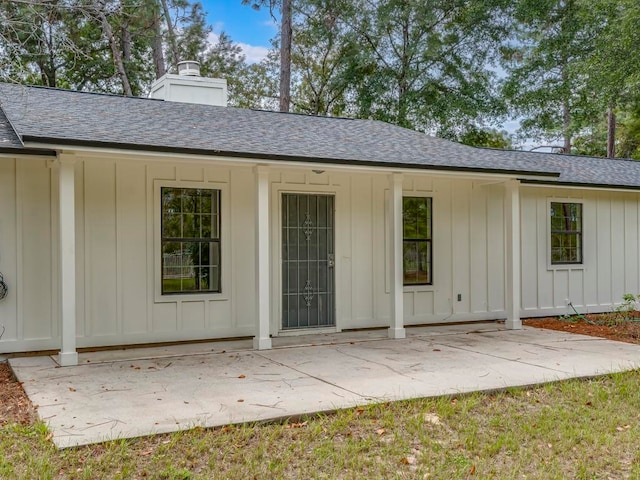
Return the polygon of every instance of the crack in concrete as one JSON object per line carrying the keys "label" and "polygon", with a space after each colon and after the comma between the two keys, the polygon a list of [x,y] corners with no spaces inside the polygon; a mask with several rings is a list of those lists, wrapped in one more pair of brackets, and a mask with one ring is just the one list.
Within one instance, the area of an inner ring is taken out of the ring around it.
{"label": "crack in concrete", "polygon": [[344,355],[352,358],[384,367],[393,372],[399,375],[414,381],[422,381],[419,379],[411,376],[393,368],[385,363],[379,362],[361,357],[357,355],[345,352],[338,348],[335,350]]}
{"label": "crack in concrete", "polygon": [[506,357],[501,356],[488,353],[480,352],[476,350],[465,348],[459,346],[449,345],[444,343],[440,343],[440,345],[450,348],[455,349],[486,356],[498,359],[530,366],[543,369],[565,374],[571,374],[572,372],[557,369],[524,361],[517,359],[513,359]]}
{"label": "crack in concrete", "polygon": [[282,363],[256,352],[256,355],[260,356],[266,360],[270,361],[277,365],[290,369],[296,372],[309,378],[312,378],[320,382],[331,386],[365,399],[370,398],[358,392],[353,391],[341,386],[322,378],[303,371],[297,369],[292,366]]}

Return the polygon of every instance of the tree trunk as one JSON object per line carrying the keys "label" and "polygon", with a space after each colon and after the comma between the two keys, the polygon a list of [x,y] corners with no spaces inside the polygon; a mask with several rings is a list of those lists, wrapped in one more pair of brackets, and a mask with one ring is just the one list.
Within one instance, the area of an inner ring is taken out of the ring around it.
{"label": "tree trunk", "polygon": [[609,106],[607,113],[607,158],[615,158],[616,151],[615,150],[616,128],[616,117],[613,106]]}
{"label": "tree trunk", "polygon": [[174,64],[174,68],[177,69],[177,65],[179,61],[178,49],[177,46],[175,32],[171,17],[170,12],[168,5],[167,0],[161,0],[162,4],[163,11],[167,28],[169,44],[170,53],[170,57]]}
{"label": "tree trunk", "polygon": [[291,0],[282,0],[281,40],[280,77],[280,112],[289,112],[290,108],[291,56],[292,30],[292,21]]}
{"label": "tree trunk", "polygon": [[571,144],[571,132],[570,134],[571,119],[570,108],[567,101],[563,101],[563,148],[562,154],[570,154],[572,145]]}
{"label": "tree trunk", "polygon": [[163,52],[161,25],[160,24],[161,20],[158,3],[154,0],[153,5],[153,22],[152,27],[154,34],[152,45],[152,54],[155,73],[156,80],[166,74],[166,70]]}
{"label": "tree trunk", "polygon": [[94,13],[100,22],[103,32],[103,34],[109,42],[116,71],[121,81],[123,87],[123,91],[126,96],[133,96],[131,87],[118,46],[116,39],[114,36],[113,31],[103,10],[100,5],[94,2]]}

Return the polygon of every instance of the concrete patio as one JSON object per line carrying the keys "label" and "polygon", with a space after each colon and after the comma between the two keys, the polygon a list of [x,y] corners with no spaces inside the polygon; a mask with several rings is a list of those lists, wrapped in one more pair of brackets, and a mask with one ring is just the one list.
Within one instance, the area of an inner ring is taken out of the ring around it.
{"label": "concrete patio", "polygon": [[355,406],[369,403],[535,384],[569,378],[591,376],[640,368],[640,346],[573,334],[530,328],[518,331],[506,330],[498,323],[408,328],[406,340],[388,340],[385,330],[275,338],[273,350],[253,351],[251,340],[187,344],[152,348],[102,351],[80,354],[80,366],[60,368],[51,357],[11,358],[10,363],[40,415],[52,431],[55,444],[62,448],[104,441],[186,429],[279,418]]}

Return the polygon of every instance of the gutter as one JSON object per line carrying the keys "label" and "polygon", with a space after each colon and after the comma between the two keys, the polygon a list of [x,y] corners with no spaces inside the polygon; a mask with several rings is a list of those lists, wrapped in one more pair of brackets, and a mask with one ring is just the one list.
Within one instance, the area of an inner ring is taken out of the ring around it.
{"label": "gutter", "polygon": [[636,193],[640,192],[640,185],[627,185],[605,184],[596,184],[581,182],[577,182],[557,181],[551,182],[547,180],[524,179],[520,179],[520,182],[524,185],[544,187],[567,188],[583,189],[588,188],[588,189],[625,190]]}
{"label": "gutter", "polygon": [[115,142],[100,142],[96,141],[64,139],[24,135],[22,138],[23,142],[29,142],[83,147],[108,148],[125,150],[196,155],[264,160],[293,162],[298,163],[347,165],[352,166],[356,165],[394,169],[436,170],[445,171],[473,173],[473,172],[509,175],[513,176],[520,175],[529,175],[538,177],[559,178],[561,172],[547,172],[520,170],[467,167],[411,163],[401,163],[359,160],[351,160],[317,157],[302,157],[290,155],[266,154],[176,147],[171,147],[152,145],[127,144]]}

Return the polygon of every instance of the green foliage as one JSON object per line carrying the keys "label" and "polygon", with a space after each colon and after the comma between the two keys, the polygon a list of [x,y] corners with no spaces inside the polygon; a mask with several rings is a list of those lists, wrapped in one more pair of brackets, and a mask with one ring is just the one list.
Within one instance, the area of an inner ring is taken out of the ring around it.
{"label": "green foliage", "polygon": [[503,84],[502,92],[514,112],[522,117],[520,136],[553,143],[560,139],[563,151],[599,156],[606,156],[607,131],[606,111],[613,107],[618,115],[617,156],[632,157],[637,154],[638,139],[634,121],[627,118],[637,100],[640,58],[637,47],[640,41],[640,8],[635,0],[518,0],[511,11],[514,36],[503,48],[504,65],[508,75]]}
{"label": "green foliage", "polygon": [[625,293],[622,297],[622,303],[613,308],[613,316],[612,320],[616,323],[624,322],[629,321],[635,318],[635,313],[637,309],[638,302],[640,302],[640,294],[637,295],[629,293]]}
{"label": "green foliage", "polygon": [[458,136],[457,141],[464,144],[472,146],[505,149],[509,149],[513,148],[511,136],[505,131],[501,131],[493,129],[484,129],[472,126]]}
{"label": "green foliage", "polygon": [[504,33],[499,13],[502,6],[500,1],[467,2],[462,0],[425,2],[417,0],[398,0],[376,1],[355,0],[348,2],[342,7],[342,18],[345,24],[351,27],[349,38],[353,45],[346,74],[350,84],[348,96],[353,100],[351,110],[356,117],[373,118],[424,131],[437,131],[443,134],[450,134],[475,121],[495,116],[501,112],[499,99],[494,96],[492,90],[493,73],[487,67]]}

